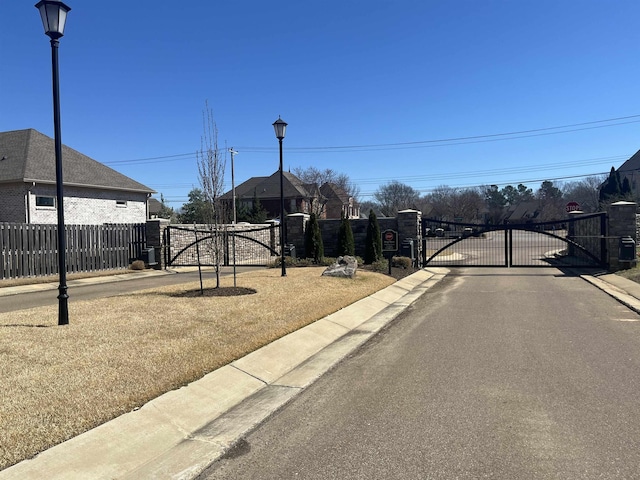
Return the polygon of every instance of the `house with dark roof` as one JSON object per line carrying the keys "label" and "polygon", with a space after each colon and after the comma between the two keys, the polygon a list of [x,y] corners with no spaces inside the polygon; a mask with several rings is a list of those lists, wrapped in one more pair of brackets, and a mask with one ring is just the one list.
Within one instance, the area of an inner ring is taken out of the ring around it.
{"label": "house with dark roof", "polygon": [[[277,171],[269,177],[253,177],[235,187],[236,197],[236,208],[240,209],[243,205],[251,209],[255,197],[267,212],[269,218],[280,218],[280,178],[279,171]],[[319,201],[320,194],[317,185],[304,184],[298,177],[289,172],[283,172],[283,194],[285,206],[285,214],[298,213],[311,213],[315,202]],[[220,198],[231,208],[232,200],[232,191],[230,190]]]}
{"label": "house with dark roof", "polygon": [[640,150],[639,150],[621,165],[617,170],[620,174],[620,181],[623,182],[625,178],[627,178],[631,187],[631,191],[635,199],[640,196]]}
{"label": "house with dark roof", "polygon": [[504,217],[501,221],[506,223],[517,224],[530,223],[540,214],[540,203],[536,201],[519,202],[518,204],[507,207]]}
{"label": "house with dark roof", "polygon": [[355,199],[346,192],[343,188],[336,184],[330,183],[325,183],[319,188],[322,198],[321,200],[324,204],[323,218],[334,219],[344,216],[349,219],[360,218],[359,206]]}
{"label": "house with dark roof", "polygon": [[[54,140],[34,129],[0,132],[0,222],[43,224],[57,224],[55,159]],[[148,216],[147,200],[154,191],[140,183],[63,144],[62,148],[64,211],[66,224],[144,223]]]}

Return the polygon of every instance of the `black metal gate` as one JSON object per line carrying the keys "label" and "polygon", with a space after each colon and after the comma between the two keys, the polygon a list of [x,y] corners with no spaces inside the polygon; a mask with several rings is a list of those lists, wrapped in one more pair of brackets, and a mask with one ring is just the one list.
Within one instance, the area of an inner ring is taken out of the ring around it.
{"label": "black metal gate", "polygon": [[519,224],[485,225],[451,222],[429,219],[422,219],[423,249],[423,265],[438,266],[495,267],[606,267],[607,260],[606,243],[606,213],[596,213],[558,221]]}
{"label": "black metal gate", "polygon": [[247,225],[222,225],[215,229],[204,226],[167,226],[164,232],[164,258],[166,266],[216,266],[216,256],[220,255],[220,264],[226,266],[234,264],[240,266],[261,266],[269,264],[279,257],[279,225]]}

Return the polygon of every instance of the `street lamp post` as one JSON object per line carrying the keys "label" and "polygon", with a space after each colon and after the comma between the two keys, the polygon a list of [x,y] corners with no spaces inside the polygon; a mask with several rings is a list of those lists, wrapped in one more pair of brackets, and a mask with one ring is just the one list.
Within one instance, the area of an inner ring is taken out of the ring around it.
{"label": "street lamp post", "polygon": [[284,246],[285,238],[284,202],[283,179],[283,140],[285,136],[286,128],[288,124],[279,117],[273,124],[276,136],[279,141],[279,150],[280,158],[279,165],[280,187],[280,233],[281,255],[281,276],[286,276],[285,255],[285,244]]}
{"label": "street lamp post", "polygon": [[71,8],[59,1],[53,0],[42,0],[34,6],[39,9],[46,35],[51,38],[52,62],[54,130],[57,207],[58,266],[60,279],[58,301],[59,299],[58,325],[65,325],[69,324],[68,311],[68,299],[66,279],[66,246],[63,199],[62,150],[60,122],[59,78],[58,67],[58,38],[63,37],[67,14]]}
{"label": "street lamp post", "polygon": [[231,167],[232,189],[233,230],[232,237],[232,246],[233,268],[233,275],[234,287],[236,287],[236,241],[235,243],[237,229],[236,228],[237,219],[236,200],[235,182],[234,171],[234,157],[238,152],[231,148],[230,147],[229,151],[231,155]]}

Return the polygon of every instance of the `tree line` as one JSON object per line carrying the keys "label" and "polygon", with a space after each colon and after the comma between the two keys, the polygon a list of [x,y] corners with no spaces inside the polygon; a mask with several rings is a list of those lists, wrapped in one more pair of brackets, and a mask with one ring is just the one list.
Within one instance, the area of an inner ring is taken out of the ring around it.
{"label": "tree line", "polygon": [[497,185],[488,185],[466,188],[460,188],[441,185],[424,195],[413,187],[397,181],[391,181],[380,187],[373,193],[372,200],[361,202],[361,209],[371,209],[385,216],[395,216],[400,209],[419,209],[425,217],[473,223],[501,223],[509,210],[514,211],[516,207],[523,206],[529,218],[539,221],[547,221],[561,219],[566,216],[566,205],[570,202],[578,203],[582,212],[589,213],[602,211],[608,203],[620,200],[634,200],[628,179],[620,180],[620,174],[612,167],[609,177],[603,176],[590,176],[578,181],[559,183],[548,180],[542,182],[539,188],[535,190],[523,184],[505,186],[501,188]]}
{"label": "tree line", "polygon": [[[381,216],[394,216],[402,209],[415,209],[423,212],[423,216],[453,221],[457,220],[472,223],[498,223],[505,217],[505,212],[521,204],[529,204],[529,215],[534,215],[537,222],[560,219],[566,215],[566,203],[577,202],[584,213],[601,212],[606,204],[619,200],[634,200],[628,178],[622,179],[613,166],[608,176],[590,176],[577,181],[559,183],[548,180],[542,182],[536,190],[522,184],[502,186],[492,185],[464,188],[441,185],[425,194],[407,184],[394,180],[380,186],[373,194],[371,200],[359,201],[360,211],[366,215],[371,209]],[[211,216],[211,204],[202,188],[193,188],[188,195],[188,201],[177,211],[167,206],[162,195],[160,216],[182,224],[203,223]],[[294,173],[306,184],[320,185],[327,182],[336,184],[357,200],[361,196],[360,189],[348,176],[329,169],[321,170],[314,167],[294,168]],[[242,204],[238,206],[237,217],[238,222],[262,223],[268,220],[267,213],[256,196],[249,206]],[[315,215],[320,216],[320,211],[314,211]]]}

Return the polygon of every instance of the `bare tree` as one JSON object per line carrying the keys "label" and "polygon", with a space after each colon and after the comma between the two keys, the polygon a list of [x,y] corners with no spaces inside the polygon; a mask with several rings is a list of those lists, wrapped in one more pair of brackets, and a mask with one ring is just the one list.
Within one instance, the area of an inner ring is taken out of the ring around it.
{"label": "bare tree", "polygon": [[223,203],[220,199],[224,192],[224,178],[226,163],[226,149],[223,155],[218,148],[218,129],[213,117],[213,112],[206,101],[203,113],[203,134],[201,138],[200,150],[196,152],[199,180],[206,201],[210,207],[207,211],[207,227],[209,235],[206,245],[207,252],[212,258],[216,274],[216,288],[220,287],[220,270],[224,253],[224,237],[226,233],[226,218]]}
{"label": "bare tree", "polygon": [[461,189],[450,187],[446,185],[439,185],[425,198],[432,207],[431,217],[452,220],[458,219],[461,221],[476,221],[483,206],[484,199],[478,189],[471,188],[465,189]]}
{"label": "bare tree", "polygon": [[607,180],[605,175],[587,177],[581,180],[565,184],[563,188],[563,194],[564,198],[567,202],[574,201],[578,203],[582,211],[589,213],[598,211],[600,207],[599,193],[601,185]]}
{"label": "bare tree", "polygon": [[[295,175],[305,184],[315,184],[318,188],[326,183],[335,184],[343,190],[357,202],[360,194],[360,187],[353,183],[346,174],[336,172],[331,169],[320,170],[312,166],[305,169],[298,167],[293,169]],[[319,217],[324,210],[325,205],[323,201],[319,201],[312,204],[312,211]]]}
{"label": "bare tree", "polygon": [[405,209],[416,208],[420,198],[419,192],[412,187],[403,183],[394,180],[378,188],[373,195],[380,208],[381,212],[386,216],[390,217],[396,215],[398,211]]}

